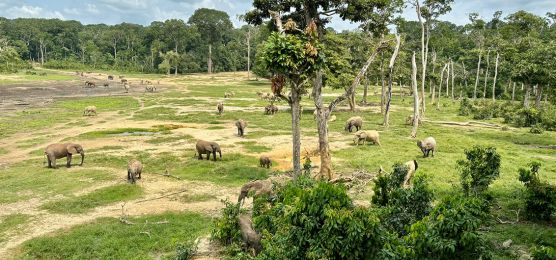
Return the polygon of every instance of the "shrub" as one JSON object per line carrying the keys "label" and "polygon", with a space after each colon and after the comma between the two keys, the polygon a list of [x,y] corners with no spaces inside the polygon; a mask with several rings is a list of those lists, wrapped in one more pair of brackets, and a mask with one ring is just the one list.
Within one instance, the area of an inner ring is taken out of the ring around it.
{"label": "shrub", "polygon": [[544,246],[540,245],[542,246],[536,246],[531,249],[533,259],[538,260],[551,260],[556,259],[556,250],[554,247],[548,246]]}
{"label": "shrub", "polygon": [[530,169],[519,168],[519,180],[524,183],[526,188],[525,203],[525,210],[527,218],[534,220],[550,220],[551,216],[556,210],[556,186],[550,184],[546,182],[541,181],[538,174],[541,164],[537,162],[529,163]]}
{"label": "shrub", "polygon": [[391,230],[401,235],[405,234],[409,231],[409,227],[415,222],[420,220],[430,212],[431,208],[431,203],[433,198],[433,194],[428,185],[427,180],[424,176],[416,176],[413,182],[413,187],[406,189],[399,187],[393,191],[385,214],[381,218],[385,225]]}
{"label": "shrub", "polygon": [[198,240],[194,240],[196,241],[184,244],[179,244],[177,245],[176,250],[177,260],[186,260],[191,258],[196,252],[198,248]]}
{"label": "shrub", "polygon": [[393,173],[389,174],[382,173],[373,181],[375,185],[373,189],[374,193],[372,199],[372,203],[381,206],[386,206],[389,202],[390,197],[392,192],[396,189],[400,187],[403,182],[408,170],[407,166],[400,163],[396,163],[393,167]]}
{"label": "shrub", "polygon": [[537,124],[538,125],[533,125],[530,129],[530,133],[537,134],[542,134],[544,131],[543,127]]}
{"label": "shrub", "polygon": [[401,251],[398,249],[397,254],[404,253],[403,258],[416,259],[487,259],[491,258],[488,242],[481,236],[477,230],[488,216],[488,203],[484,200],[478,197],[466,197],[457,196],[445,198],[439,205],[437,205],[429,215],[411,226],[410,233],[403,238],[409,250]]}
{"label": "shrub", "polygon": [[378,217],[368,209],[355,207],[343,186],[338,186],[325,182],[315,182],[301,175],[297,180],[291,182],[279,191],[275,199],[270,202],[269,209],[264,212],[273,216],[273,228],[261,230],[263,235],[261,258],[266,259],[341,259],[347,258],[356,259],[377,255],[383,245],[383,238],[388,237],[380,225]]}
{"label": "shrub", "polygon": [[226,205],[222,210],[222,216],[216,219],[213,223],[213,228],[211,232],[211,239],[218,241],[224,245],[230,245],[234,243],[241,243],[242,239],[239,227],[238,218],[240,213],[240,209],[239,205],[230,202],[226,200],[222,202]]}
{"label": "shrub", "polygon": [[500,155],[496,152],[496,148],[475,146],[470,150],[465,150],[466,158],[468,160],[458,160],[457,164],[460,171],[460,179],[464,193],[468,195],[471,193],[475,194],[482,193],[487,190],[489,185],[499,176],[500,170]]}
{"label": "shrub", "polygon": [[473,105],[470,100],[466,97],[461,100],[458,115],[463,116],[467,116],[471,114],[473,110]]}

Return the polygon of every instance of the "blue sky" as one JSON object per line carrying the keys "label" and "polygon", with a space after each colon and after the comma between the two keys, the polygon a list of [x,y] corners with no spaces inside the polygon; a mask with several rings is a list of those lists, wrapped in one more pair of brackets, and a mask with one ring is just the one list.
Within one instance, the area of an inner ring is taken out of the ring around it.
{"label": "blue sky", "polygon": [[[57,18],[65,20],[77,20],[85,24],[98,23],[113,24],[128,22],[146,25],[155,20],[162,21],[171,18],[178,18],[186,21],[195,9],[206,7],[226,11],[236,26],[242,25],[237,17],[251,8],[251,0],[79,0],[0,0],[0,16],[10,18],[26,17],[45,18]],[[457,24],[463,24],[467,22],[469,13],[478,12],[482,18],[490,19],[495,11],[501,10],[505,16],[520,9],[544,16],[546,12],[556,12],[556,0],[455,0],[452,12],[440,18],[443,20],[447,20]],[[331,26],[338,30],[351,29],[357,26],[334,18]],[[402,15],[407,19],[414,20],[416,16],[414,8],[407,8]]]}

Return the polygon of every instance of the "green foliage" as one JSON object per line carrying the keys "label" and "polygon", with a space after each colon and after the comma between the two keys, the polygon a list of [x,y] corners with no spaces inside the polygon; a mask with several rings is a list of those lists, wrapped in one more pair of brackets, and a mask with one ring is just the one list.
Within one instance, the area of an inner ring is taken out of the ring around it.
{"label": "green foliage", "polygon": [[386,213],[381,218],[384,223],[383,224],[388,227],[388,229],[398,233],[399,235],[407,234],[411,225],[417,221],[428,215],[431,209],[431,204],[434,196],[429,186],[425,177],[421,176],[416,176],[413,181],[413,187],[406,189],[399,187],[392,191],[389,202],[386,208]]}
{"label": "green foliage", "polygon": [[176,250],[176,259],[179,260],[186,260],[191,258],[196,252],[198,248],[198,240],[186,243],[181,243],[177,245]]}
{"label": "green foliage", "polygon": [[488,217],[489,207],[484,199],[477,197],[466,197],[454,196],[445,199],[433,209],[430,214],[411,226],[410,233],[402,238],[409,248],[407,251],[400,251],[403,253],[407,253],[406,257],[413,259],[491,259],[491,252],[487,241],[478,231],[484,220]]}
{"label": "green foliage", "polygon": [[468,160],[458,160],[457,162],[460,173],[460,181],[464,192],[468,195],[471,193],[473,195],[485,192],[490,184],[498,177],[500,172],[501,158],[494,147],[487,147],[475,146],[469,150],[465,150],[466,158]]}
{"label": "green foliage", "polygon": [[538,260],[551,260],[556,259],[556,248],[549,246],[544,246],[540,245],[542,246],[536,246],[531,249],[533,259]]}
{"label": "green foliage", "polygon": [[231,245],[237,243],[241,243],[242,239],[238,221],[239,215],[241,212],[239,205],[231,202],[227,201],[222,201],[225,205],[225,207],[221,209],[221,216],[214,220],[211,232],[211,238],[217,241],[226,246]]}
{"label": "green foliage", "polygon": [[473,110],[473,105],[471,101],[466,97],[461,100],[458,115],[465,116],[467,116],[471,114]]}
{"label": "green foliage", "polygon": [[539,125],[533,125],[530,129],[530,133],[537,134],[542,134],[544,131],[543,127]]}
{"label": "green foliage", "polygon": [[519,180],[526,186],[525,201],[525,211],[528,218],[535,220],[550,220],[553,213],[556,212],[556,186],[550,184],[544,181],[541,181],[538,174],[541,165],[538,161],[529,163],[530,169],[519,168]]}
{"label": "green foliage", "polygon": [[399,188],[402,184],[406,175],[407,175],[409,169],[404,165],[400,163],[396,163],[393,167],[393,172],[390,174],[384,173],[380,173],[377,178],[373,181],[375,185],[373,189],[374,193],[372,199],[372,203],[377,205],[384,206],[388,205],[393,192]]}
{"label": "green foliage", "polygon": [[[31,239],[22,245],[18,258],[35,259],[39,258],[46,259],[149,259],[156,255],[166,255],[175,254],[177,244],[189,244],[198,237],[205,234],[210,224],[210,219],[197,213],[167,213],[156,215],[126,218],[135,225],[125,225],[117,218],[99,218],[90,223],[78,226],[46,236]],[[153,224],[157,222],[169,222],[166,224]]]}

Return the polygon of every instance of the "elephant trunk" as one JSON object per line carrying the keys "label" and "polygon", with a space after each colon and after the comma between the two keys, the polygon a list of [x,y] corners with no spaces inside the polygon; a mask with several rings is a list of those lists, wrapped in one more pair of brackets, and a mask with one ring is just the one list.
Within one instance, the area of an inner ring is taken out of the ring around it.
{"label": "elephant trunk", "polygon": [[79,153],[81,154],[81,161],[80,166],[84,165],[83,164],[85,155],[84,152]]}

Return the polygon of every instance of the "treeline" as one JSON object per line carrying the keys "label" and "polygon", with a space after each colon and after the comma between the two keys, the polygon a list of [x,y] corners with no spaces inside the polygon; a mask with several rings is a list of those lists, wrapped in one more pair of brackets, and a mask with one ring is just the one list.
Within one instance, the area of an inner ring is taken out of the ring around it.
{"label": "treeline", "polygon": [[[57,19],[30,19],[26,18],[10,19],[0,18],[0,31],[3,45],[11,50],[10,59],[14,59],[14,50],[22,60],[40,63],[46,67],[70,69],[88,68],[99,69],[112,69],[150,73],[179,73],[208,71],[210,63],[212,71],[226,71],[247,70],[248,45],[255,46],[264,40],[258,27],[250,26],[235,28],[226,12],[203,8],[196,10],[187,22],[180,19],[171,19],[163,22],[155,21],[148,26],[126,23],[111,26],[103,24],[84,25],[77,21],[64,21]],[[250,55],[252,60],[256,54],[256,48],[252,46]]]}

